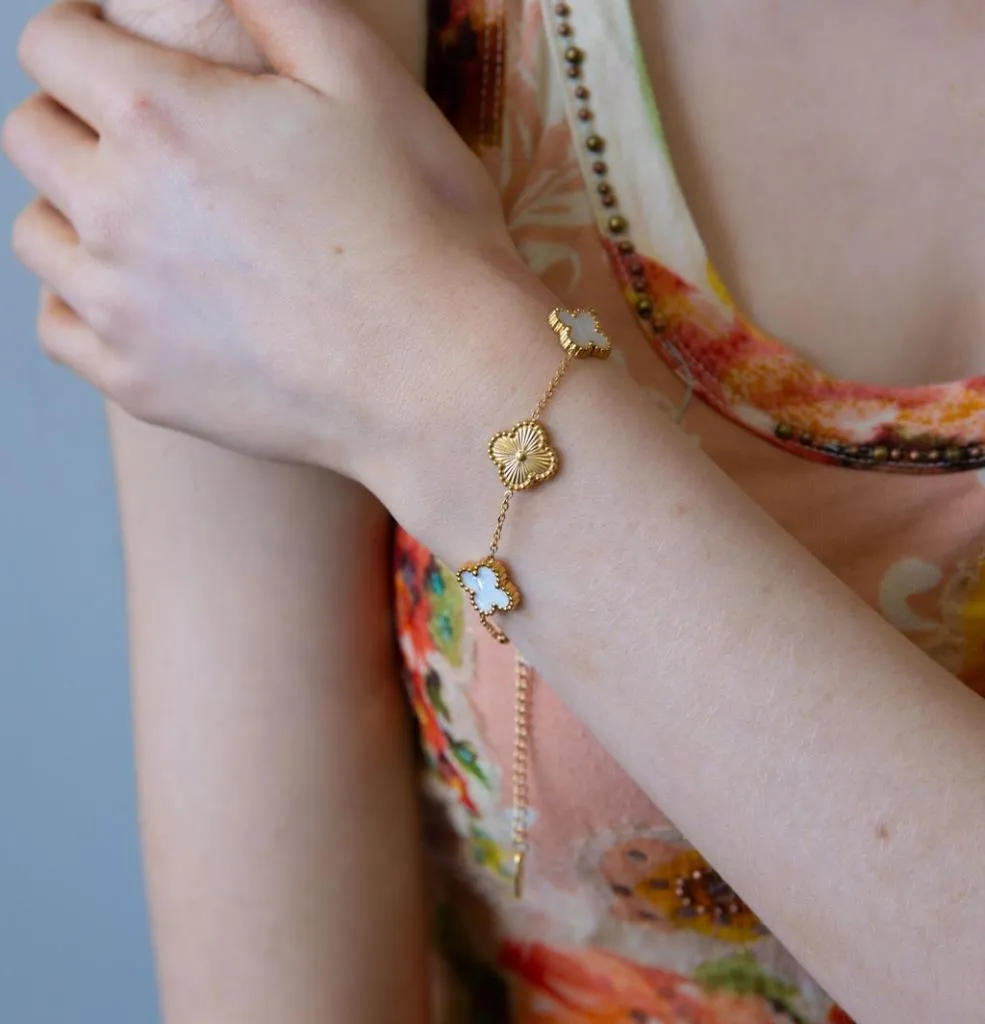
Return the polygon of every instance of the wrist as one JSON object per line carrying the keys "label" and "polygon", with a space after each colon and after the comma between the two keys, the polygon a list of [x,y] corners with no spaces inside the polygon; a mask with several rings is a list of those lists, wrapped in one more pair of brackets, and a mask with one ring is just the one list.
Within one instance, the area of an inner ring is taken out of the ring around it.
{"label": "wrist", "polygon": [[[444,368],[458,375],[453,379],[442,379],[438,392],[444,397],[417,411],[416,426],[399,456],[380,466],[370,487],[383,499],[398,522],[452,567],[486,556],[505,488],[489,455],[490,438],[528,419],[566,355],[547,318],[559,303],[556,296],[524,268],[524,273],[483,276],[482,296],[467,300],[468,312],[457,311],[452,315],[468,359],[450,361]],[[579,437],[589,410],[596,424],[624,399],[619,390],[636,385],[609,364],[575,358],[549,403],[537,418],[547,432],[550,445],[559,451],[562,476],[569,464],[579,466],[577,451],[588,440]],[[557,484],[516,495],[510,517],[536,515],[545,493],[557,494]],[[503,555],[509,562],[512,522],[505,535]]]}
{"label": "wrist", "polygon": [[358,474],[368,488],[379,496],[400,524],[424,543],[434,544],[439,555],[488,544],[488,534],[504,489],[488,456],[489,440],[495,432],[508,429],[527,416],[559,364],[562,351],[546,319],[557,303],[556,296],[512,255],[506,259],[485,259],[465,273],[466,287],[450,288],[445,279],[440,290],[454,299],[419,328],[430,336],[432,349],[439,353],[431,365],[418,367],[419,382],[409,382],[404,397],[413,405],[406,410],[402,442],[395,451],[373,451]]}

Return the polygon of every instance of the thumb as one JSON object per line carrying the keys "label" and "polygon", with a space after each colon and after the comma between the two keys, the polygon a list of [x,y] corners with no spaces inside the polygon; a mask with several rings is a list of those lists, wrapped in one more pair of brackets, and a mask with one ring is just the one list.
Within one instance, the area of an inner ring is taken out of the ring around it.
{"label": "thumb", "polygon": [[227,0],[227,5],[276,73],[303,83],[321,92],[333,92],[337,76],[333,71],[346,51],[351,51],[359,39],[368,33],[366,26],[343,0]]}

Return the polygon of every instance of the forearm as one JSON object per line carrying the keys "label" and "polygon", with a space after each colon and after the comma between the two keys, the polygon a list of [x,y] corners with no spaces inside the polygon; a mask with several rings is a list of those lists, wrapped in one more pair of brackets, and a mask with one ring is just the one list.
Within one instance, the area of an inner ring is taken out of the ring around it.
{"label": "forearm", "polygon": [[[156,449],[152,437],[134,446],[131,437],[118,437],[133,649],[134,699],[142,830],[164,1016],[168,1024],[355,1021],[422,1021],[424,988],[422,889],[413,772],[404,705],[395,683],[387,578],[388,525],[375,503],[347,481],[328,482],[315,471],[272,465],[250,476],[215,449]],[[127,486],[126,473],[141,464],[140,487]]]}
{"label": "forearm", "polygon": [[[565,461],[559,479],[515,499],[502,550],[523,592],[524,608],[500,617],[511,638],[617,759],[862,1024],[943,1019],[970,1024],[980,1019],[985,990],[980,964],[985,956],[985,889],[963,865],[978,864],[985,834],[985,703],[920,653],[819,565],[684,438],[614,366],[575,364],[544,417]],[[463,382],[460,436],[436,436],[388,498],[399,517],[453,566],[482,556],[502,492],[484,451],[490,435],[521,419],[556,366],[558,351],[543,320],[553,298],[533,284],[510,289],[499,289],[494,347],[504,338],[525,339],[496,362],[501,374]]]}
{"label": "forearm", "polygon": [[[133,667],[137,758],[147,878],[163,1006],[168,1024],[356,1021],[421,1020],[424,1000],[423,917],[416,807],[405,715],[393,668],[388,586],[388,522],[382,509],[364,490],[332,474],[251,459],[182,435],[147,427],[111,408],[110,417],[126,550]],[[254,65],[257,53],[214,0],[112,0],[106,13],[135,31],[233,63]]]}

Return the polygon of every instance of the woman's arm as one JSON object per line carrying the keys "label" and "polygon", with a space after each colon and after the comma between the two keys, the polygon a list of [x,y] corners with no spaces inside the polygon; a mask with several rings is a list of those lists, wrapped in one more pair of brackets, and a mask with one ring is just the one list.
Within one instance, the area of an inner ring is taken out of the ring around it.
{"label": "woman's arm", "polygon": [[[79,295],[82,319],[57,308],[41,318],[47,349],[142,416],[245,447],[264,446],[352,472],[452,566],[484,554],[501,494],[485,453],[491,433],[521,419],[557,366],[558,350],[543,321],[556,299],[518,261],[487,179],[449,127],[341,2],[235,0],[274,63],[308,86],[269,77],[254,81],[175,61],[96,25],[83,12],[46,18],[22,43],[22,57],[42,84],[106,132],[99,146],[81,142],[71,119],[23,115],[8,137],[35,178],[58,180],[60,152],[88,167],[105,216],[82,226],[88,241],[73,249],[49,212],[29,210],[18,233],[23,259],[64,296]],[[862,1024],[940,1020],[973,1024],[985,1003],[985,891],[976,869],[985,834],[985,703],[927,659],[842,586],[662,419],[637,387],[608,367],[577,366],[549,410],[548,425],[561,446],[566,470],[557,481],[518,502],[503,547],[525,593],[526,607],[506,627],[525,653],[622,762]],[[97,47],[105,73],[83,81],[63,59]],[[37,160],[23,140],[54,122],[65,139]],[[170,232],[167,251],[148,251],[139,241],[164,224]],[[172,345],[174,326],[198,327],[193,346]],[[324,182],[342,189],[345,203],[324,203]],[[268,159],[274,146],[291,148],[292,161]],[[155,149],[133,148],[133,124]],[[236,325],[224,333],[201,330],[202,324]],[[127,93],[114,110],[111,89]],[[248,151],[251,175],[238,173]],[[286,214],[271,224],[272,203]]]}
{"label": "woman's arm", "polygon": [[[422,881],[407,722],[394,671],[388,587],[388,519],[378,503],[359,487],[333,474],[250,459],[178,434],[146,426],[111,408],[110,419],[119,484],[128,576],[139,789],[147,877],[162,998],[167,1024],[311,1024],[424,1020]],[[256,62],[255,50],[218,0],[111,0],[106,13],[137,32],[238,64]]]}
{"label": "woman's arm", "polygon": [[[628,378],[608,365],[574,364],[545,417],[566,466],[559,478],[515,500],[501,549],[523,591],[524,606],[500,619],[511,638],[615,757],[861,1024],[980,1023],[985,1017],[985,703],[896,632],[787,535],[677,430]],[[528,277],[508,288],[490,274],[483,287],[497,314],[494,333],[474,317],[464,327],[498,352],[498,373],[457,381],[461,428],[457,437],[421,430],[414,454],[379,470],[380,491],[403,522],[453,566],[483,556],[502,493],[484,450],[492,433],[522,418],[557,365],[559,350],[543,320],[555,298]],[[461,318],[462,307],[451,303],[433,315]]]}

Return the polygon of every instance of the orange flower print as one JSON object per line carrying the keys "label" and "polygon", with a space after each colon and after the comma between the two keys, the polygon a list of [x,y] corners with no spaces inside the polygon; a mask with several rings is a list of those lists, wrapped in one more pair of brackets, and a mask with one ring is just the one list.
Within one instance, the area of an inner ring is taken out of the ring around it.
{"label": "orange flower print", "polygon": [[855,1024],[854,1020],[847,1015],[840,1007],[835,1006],[830,1011],[825,1024]]}
{"label": "orange flower print", "polygon": [[397,628],[405,647],[409,647],[418,660],[425,659],[434,651],[439,651],[453,667],[461,664],[464,627],[464,598],[453,574],[433,557],[429,551],[405,533],[398,531],[395,546],[395,607]]}
{"label": "orange flower print", "polygon": [[500,966],[514,982],[517,1024],[706,1024],[807,1024],[797,1015],[774,1006],[759,992],[708,988],[689,977],[663,970],[644,966],[611,953],[595,950],[561,950],[541,944],[506,943],[501,949]]}
{"label": "orange flower print", "polygon": [[429,604],[423,584],[429,553],[409,536],[398,532],[394,552],[395,611],[397,627],[402,639],[409,642],[413,652],[422,658],[435,648],[429,629]]}
{"label": "orange flower print", "polygon": [[481,784],[488,786],[487,776],[480,765],[476,753],[469,743],[457,740],[449,733],[444,720],[449,716],[441,694],[440,679],[432,669],[423,674],[415,671],[408,672],[411,703],[418,723],[421,748],[430,766],[438,777],[456,796],[460,804],[474,817],[479,817],[479,810],[470,794],[467,775],[471,775]]}
{"label": "orange flower print", "polygon": [[[979,441],[985,432],[985,397],[980,379],[904,389],[889,388],[833,378],[741,315],[713,270],[707,271],[705,288],[686,280],[668,267],[609,238],[605,244],[628,301],[647,324],[652,347],[670,367],[714,409],[784,448],[811,460],[876,469],[939,472],[979,465],[985,456]],[[641,299],[633,283],[643,280],[649,297]]]}
{"label": "orange flower print", "polygon": [[492,793],[489,768],[483,764],[474,745],[455,728],[443,688],[442,663],[431,664],[438,653],[454,668],[463,664],[464,596],[452,573],[411,537],[398,529],[396,538],[395,597],[397,627],[403,649],[405,685],[418,726],[419,745],[427,765],[452,799],[468,813],[464,836],[474,862],[499,878],[511,878],[511,862],[507,854],[482,827],[481,797]]}
{"label": "orange flower print", "polygon": [[622,919],[668,931],[682,929],[728,941],[739,942],[755,941],[767,931],[750,909],[696,850],[684,841],[653,838],[636,838],[611,847],[603,857],[600,869],[613,897],[611,912]]}

